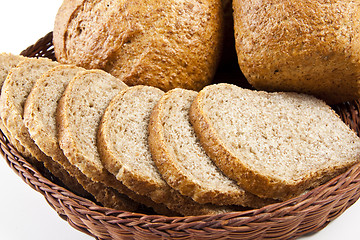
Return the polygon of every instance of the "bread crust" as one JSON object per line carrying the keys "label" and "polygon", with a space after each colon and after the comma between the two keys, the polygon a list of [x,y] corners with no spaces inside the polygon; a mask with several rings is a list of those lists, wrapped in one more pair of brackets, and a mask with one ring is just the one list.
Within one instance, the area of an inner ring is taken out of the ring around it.
{"label": "bread crust", "polygon": [[[346,171],[356,161],[349,162],[341,166],[336,166],[326,169],[322,169],[308,174],[297,181],[293,180],[287,181],[280,179],[275,176],[265,175],[261,172],[249,166],[237,155],[230,149],[228,144],[224,142],[218,134],[203,108],[205,104],[205,97],[206,91],[211,91],[211,88],[215,89],[217,85],[204,88],[198,95],[191,106],[190,113],[190,119],[199,138],[203,147],[216,164],[227,176],[236,181],[241,187],[250,192],[264,198],[271,198],[285,200],[298,195],[310,188],[315,187]],[[235,87],[228,84],[218,84],[224,86]]]}
{"label": "bread crust", "polygon": [[[211,82],[216,70],[222,49],[223,33],[223,13],[221,1],[197,1],[193,0],[187,1],[162,0],[130,1],[121,0],[117,1],[91,1],[81,0],[75,1],[65,0],[57,15],[54,28],[54,46],[56,56],[59,62],[73,64],[89,69],[100,68],[119,78],[129,85],[152,85],[166,91],[173,88],[179,87],[198,90]],[[94,17],[98,21],[93,21]]]}
{"label": "bread crust", "polygon": [[[178,95],[180,96],[195,95],[196,97],[197,92],[192,92],[188,90],[179,89],[175,89],[168,92],[162,97],[153,110],[151,115],[149,127],[149,143],[152,155],[157,167],[164,178],[171,187],[177,190],[182,194],[190,197],[200,203],[210,203],[220,205],[239,205],[247,207],[258,208],[276,201],[268,199],[262,199],[250,193],[246,192],[239,187],[233,186],[232,190],[223,190],[220,185],[219,188],[209,188],[206,183],[196,179],[189,175],[191,170],[186,170],[184,166],[181,166],[182,159],[171,152],[168,139],[166,141],[165,132],[165,120],[162,120],[168,115],[165,111],[167,101],[172,98]],[[226,180],[227,176],[224,176],[224,180]]]}
{"label": "bread crust", "polygon": [[304,0],[299,1],[275,0],[260,1],[250,0],[235,0],[233,4],[234,12],[236,46],[240,68],[248,80],[256,89],[270,91],[290,91],[301,92],[314,95],[324,100],[329,104],[333,104],[360,98],[360,43],[359,39],[360,13],[360,2],[348,0],[339,0],[330,2],[323,0],[318,1]]}

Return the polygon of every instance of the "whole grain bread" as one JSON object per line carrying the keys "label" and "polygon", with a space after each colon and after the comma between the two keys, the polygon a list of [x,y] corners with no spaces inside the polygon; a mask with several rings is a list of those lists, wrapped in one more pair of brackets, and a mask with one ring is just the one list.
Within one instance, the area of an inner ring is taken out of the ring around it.
{"label": "whole grain bread", "polygon": [[330,2],[325,0],[313,1],[292,1],[282,0],[278,1],[270,0],[263,1],[251,0],[233,0],[234,14],[234,24],[238,61],[241,69],[248,80],[256,89],[271,91],[293,91],[311,94],[323,99],[330,104],[342,102],[360,98],[360,2],[348,0],[337,0]]}
{"label": "whole grain bread", "polygon": [[69,65],[59,65],[49,70],[38,79],[32,89],[25,103],[24,118],[25,124],[29,131],[31,137],[39,148],[48,156],[61,165],[71,176],[75,177],[82,186],[88,192],[100,203],[104,206],[114,208],[120,210],[135,211],[138,204],[111,188],[105,186],[104,184],[92,181],[88,178],[75,166],[70,163],[63,153],[59,146],[56,124],[56,111],[58,103],[70,80],[74,78],[79,71],[84,71],[84,69]]}
{"label": "whole grain bread", "polygon": [[16,55],[9,53],[1,53],[0,56],[0,90],[2,86],[9,73],[9,72],[12,68],[16,67],[19,62],[25,59],[26,58],[20,55]]}
{"label": "whole grain bread", "polygon": [[59,143],[60,147],[70,163],[79,168],[82,173],[94,182],[99,182],[120,192],[128,196],[135,201],[142,203],[160,213],[167,214],[172,214],[165,206],[155,203],[145,196],[140,196],[129,189],[119,181],[104,167],[101,161],[97,146],[97,133],[103,113],[113,97],[117,95],[119,92],[128,87],[122,81],[101,70],[89,70],[87,71],[79,72],[69,83],[64,93],[59,102],[56,115]]}
{"label": "whole grain bread", "polygon": [[233,208],[227,207],[220,207],[208,204],[205,205],[194,202],[191,198],[180,195],[178,192],[170,188],[167,183],[163,180],[155,165],[150,153],[148,141],[148,125],[151,111],[157,102],[164,93],[160,90],[156,88],[145,86],[136,86],[124,90],[117,95],[111,102],[107,108],[102,119],[98,134],[98,148],[103,162],[107,169],[129,188],[140,194],[148,196],[156,202],[165,204],[168,208],[185,215],[214,214],[233,210]]}
{"label": "whole grain bread", "polygon": [[348,169],[351,166],[360,161],[360,140],[355,133],[346,126],[332,109],[322,101],[308,95],[293,93],[271,93],[249,90],[227,84],[220,84],[206,87],[200,92],[192,104],[190,111],[190,119],[203,147],[216,164],[226,175],[235,180],[241,187],[261,197],[266,197],[284,200],[297,195],[309,188],[315,187]]}
{"label": "whole grain bread", "polygon": [[201,1],[191,0],[187,1],[165,0],[127,1],[123,0],[117,1],[79,1],[65,0],[60,8],[56,17],[54,29],[54,46],[56,57],[59,62],[74,64],[89,69],[100,68],[123,80],[127,85],[137,85],[141,84],[155,86],[165,90],[179,87],[198,90],[210,83],[215,73],[220,56],[223,34],[223,16],[221,0],[209,0]]}
{"label": "whole grain bread", "polygon": [[77,181],[76,179],[70,176],[64,168],[41,151],[31,137],[26,126],[23,118],[25,102],[32,88],[41,75],[58,64],[48,59],[38,58],[27,58],[22,61],[14,68],[12,68],[3,85],[0,101],[0,112],[3,123],[12,136],[19,141],[21,145],[25,147],[31,154],[32,158],[30,159],[33,164],[39,165],[38,161],[43,164],[51,173],[73,191],[82,195],[87,195],[87,193]]}
{"label": "whole grain bread", "polygon": [[168,92],[160,99],[152,113],[149,128],[149,143],[151,152],[155,163],[161,174],[168,184],[182,194],[191,197],[196,201],[200,203],[211,203],[219,205],[239,205],[256,208],[266,205],[275,201],[262,199],[248,192],[236,185],[236,183],[224,175],[215,165],[202,148],[190,122],[189,117],[189,111],[191,104],[197,95],[197,92],[183,89],[175,89]]}
{"label": "whole grain bread", "polygon": [[[21,61],[25,59],[25,57],[8,53],[1,53],[0,56],[0,89],[1,89],[4,82],[8,75],[11,68],[16,67],[17,64]],[[6,128],[1,119],[0,117],[0,128],[5,136],[6,136],[9,142],[25,157],[29,157],[31,156],[30,152],[27,151],[10,133]]]}

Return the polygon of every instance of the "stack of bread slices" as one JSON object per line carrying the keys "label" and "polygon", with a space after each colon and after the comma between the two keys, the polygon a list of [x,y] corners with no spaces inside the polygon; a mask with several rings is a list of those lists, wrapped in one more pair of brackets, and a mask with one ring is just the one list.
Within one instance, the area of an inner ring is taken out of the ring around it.
{"label": "stack of bread slices", "polygon": [[0,103],[1,129],[13,146],[34,165],[42,165],[76,194],[94,197],[97,202],[107,207],[129,211],[137,211],[145,205],[159,214],[170,215],[192,215],[225,213],[244,208],[257,208],[294,197],[331,179],[360,161],[360,138],[344,124],[332,109],[321,100],[304,94],[276,92],[270,93],[245,89],[225,83],[207,86],[199,92],[177,88],[166,92],[154,87],[140,85],[129,87],[120,80],[101,70],[87,70],[69,65],[63,65],[47,59],[28,58],[9,54],[0,54],[0,72],[1,94]]}

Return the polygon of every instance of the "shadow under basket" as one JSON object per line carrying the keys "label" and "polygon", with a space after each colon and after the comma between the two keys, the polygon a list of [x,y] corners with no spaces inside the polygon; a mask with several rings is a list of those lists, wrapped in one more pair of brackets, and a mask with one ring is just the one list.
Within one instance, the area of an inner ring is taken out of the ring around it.
{"label": "shadow under basket", "polygon": [[[339,216],[360,197],[360,164],[355,165],[345,173],[318,187],[298,197],[279,203],[270,205],[257,209],[214,215],[193,216],[185,217],[171,217],[156,215],[135,213],[105,208],[85,198],[76,195],[68,190],[52,179],[41,173],[24,158],[18,152],[7,140],[5,136],[0,132],[0,142],[1,152],[10,167],[31,187],[42,194],[53,209],[74,228],[98,239],[244,239],[292,239],[305,234],[318,231],[325,227],[328,223]],[[359,136],[360,120],[359,112],[360,106],[359,101],[353,101],[333,106],[334,110],[340,115],[344,122],[350,126]],[[32,57],[46,57],[55,60],[52,42],[52,32],[27,49],[23,51],[22,55]],[[217,76],[221,76],[220,72]]]}

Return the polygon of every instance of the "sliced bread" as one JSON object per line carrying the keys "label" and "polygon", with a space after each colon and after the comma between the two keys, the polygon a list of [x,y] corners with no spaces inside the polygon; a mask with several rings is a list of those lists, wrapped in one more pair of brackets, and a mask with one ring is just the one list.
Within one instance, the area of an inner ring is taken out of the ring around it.
{"label": "sliced bread", "polygon": [[125,194],[134,200],[152,208],[159,213],[170,214],[168,210],[164,206],[155,203],[145,196],[140,196],[126,187],[111,174],[106,170],[101,161],[97,146],[97,133],[102,116],[111,99],[127,86],[120,80],[101,70],[90,70],[79,72],[69,83],[64,93],[59,102],[57,110],[56,117],[59,141],[59,145],[65,155],[68,159],[70,163],[79,168],[82,173],[88,178],[95,182],[98,182],[113,188],[121,193]]}
{"label": "sliced bread", "polygon": [[[11,69],[11,68],[16,67],[17,64],[21,61],[25,59],[25,57],[19,55],[15,55],[8,53],[1,53],[0,56],[0,88],[1,90],[3,84],[9,73]],[[5,136],[6,136],[9,142],[25,157],[29,157],[31,156],[30,152],[27,151],[10,133],[6,128],[1,119],[0,120],[0,128]]]}
{"label": "sliced bread", "polygon": [[227,84],[221,84],[205,87],[198,95],[190,108],[190,119],[203,147],[219,168],[227,175],[248,191],[260,196],[284,200],[302,193],[307,189],[318,185],[343,172],[351,166],[360,161],[360,140],[353,131],[348,128],[331,108],[322,101],[308,95],[293,93],[271,93],[254,91]]}
{"label": "sliced bread", "polygon": [[18,140],[32,155],[34,164],[39,165],[36,161],[40,161],[49,171],[73,191],[82,195],[86,195],[88,194],[76,180],[67,173],[63,167],[54,161],[40,150],[32,139],[27,129],[23,118],[25,102],[32,88],[41,75],[58,64],[48,59],[27,58],[22,61],[14,68],[13,67],[3,85],[0,104],[1,117],[5,126],[12,136]]}
{"label": "sliced bread", "polygon": [[176,191],[170,188],[167,183],[163,180],[152,159],[148,143],[148,125],[151,111],[164,92],[154,87],[142,86],[135,86],[122,91],[113,99],[107,108],[102,119],[98,134],[98,148],[104,164],[118,179],[131,189],[140,194],[149,196],[156,202],[163,203],[169,208],[184,215],[214,214],[233,210],[230,208],[220,207],[208,204],[204,205],[194,202],[191,198],[183,196]]}
{"label": "sliced bread", "polygon": [[206,154],[199,143],[189,119],[189,111],[191,104],[197,95],[197,92],[183,89],[175,89],[168,92],[160,99],[152,113],[149,128],[149,144],[152,155],[158,169],[163,177],[169,185],[184,195],[191,197],[196,201],[200,203],[211,203],[221,205],[240,205],[248,207],[260,207],[272,202],[271,200],[265,200],[245,191],[241,188],[232,180],[225,176]]}
{"label": "sliced bread", "polygon": [[84,69],[69,65],[59,65],[49,70],[37,80],[30,93],[25,103],[24,118],[25,124],[29,131],[31,137],[39,148],[47,155],[64,167],[69,174],[76,178],[79,183],[100,203],[104,206],[122,210],[133,211],[137,209],[137,204],[125,196],[120,194],[112,188],[107,187],[101,183],[94,182],[87,178],[76,166],[72,166],[59,147],[56,125],[56,111],[58,103],[70,80],[74,78],[76,74]]}
{"label": "sliced bread", "polygon": [[3,84],[8,75],[8,74],[11,69],[12,68],[16,67],[19,62],[25,59],[26,58],[20,55],[16,55],[8,53],[1,53],[0,56],[0,86],[2,87]]}

